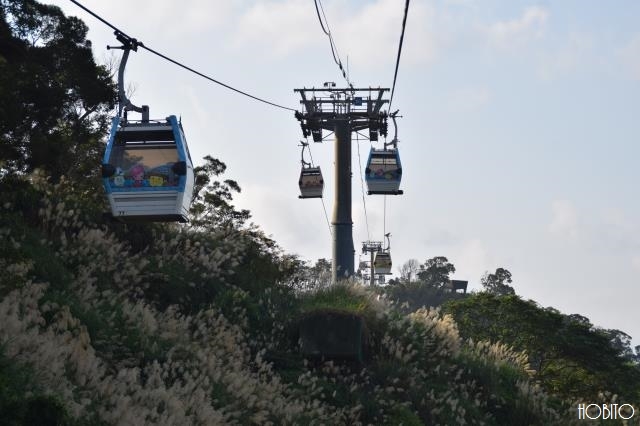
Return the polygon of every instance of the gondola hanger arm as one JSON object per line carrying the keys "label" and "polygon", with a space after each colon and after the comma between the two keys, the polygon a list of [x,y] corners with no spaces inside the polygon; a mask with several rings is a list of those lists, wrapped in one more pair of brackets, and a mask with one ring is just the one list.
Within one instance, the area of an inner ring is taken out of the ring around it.
{"label": "gondola hanger arm", "polygon": [[306,147],[308,149],[309,143],[304,141],[300,141],[301,151],[301,163],[303,167],[310,167],[312,166],[310,162],[306,162],[304,158],[304,152]]}
{"label": "gondola hanger arm", "polygon": [[130,51],[137,51],[138,46],[144,46],[143,43],[134,38],[129,37],[119,31],[115,31],[114,33],[118,41],[122,42],[122,46],[107,46],[107,49],[119,49],[123,50],[123,55],[120,62],[118,74],[118,85],[119,103],[118,116],[122,116],[122,111],[134,111],[143,114],[143,121],[149,121],[149,110],[148,106],[144,105],[141,108],[135,105],[127,98],[124,83],[124,74]]}
{"label": "gondola hanger arm", "polygon": [[394,127],[394,136],[393,140],[389,143],[385,143],[384,146],[385,148],[390,145],[392,145],[395,150],[397,148],[398,138],[397,139],[398,131],[396,119],[398,117],[403,117],[397,115],[399,111],[400,110],[397,110],[392,113],[388,114],[392,119],[392,120]]}

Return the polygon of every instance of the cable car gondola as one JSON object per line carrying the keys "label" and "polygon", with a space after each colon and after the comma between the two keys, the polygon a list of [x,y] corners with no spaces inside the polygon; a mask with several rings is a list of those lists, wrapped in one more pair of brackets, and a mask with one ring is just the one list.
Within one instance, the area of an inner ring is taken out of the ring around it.
{"label": "cable car gondola", "polygon": [[[172,221],[186,222],[191,201],[194,182],[194,170],[181,124],[173,114],[164,120],[149,120],[149,106],[136,107],[126,96],[124,89],[124,71],[130,50],[136,50],[138,42],[116,31],[116,36],[123,46],[117,47],[124,50],[119,69],[118,81],[120,102],[118,115],[113,119],[110,136],[103,159],[102,170],[103,184],[108,197],[113,217],[121,222]],[[134,111],[142,114],[142,121],[127,120],[127,111]]]}
{"label": "cable car gondola", "polygon": [[387,246],[386,248],[376,252],[374,262],[374,268],[375,274],[382,274],[387,275],[391,274],[392,263],[391,259],[390,250],[390,233],[386,233],[385,236],[387,240]]}
{"label": "cable car gondola", "polygon": [[391,274],[392,263],[390,254],[387,250],[375,253],[374,268],[376,274],[384,274],[386,275]]}
{"label": "cable car gondola", "polygon": [[103,160],[102,173],[104,186],[109,200],[113,216],[120,221],[173,221],[186,222],[193,191],[194,171],[181,125],[173,114],[164,121],[155,122],[147,120],[136,122],[121,120],[119,116],[113,119],[112,131]]}
{"label": "cable car gondola", "polygon": [[302,142],[301,162],[302,166],[299,181],[300,194],[299,198],[303,199],[308,198],[321,198],[323,194],[324,182],[320,167],[312,167],[312,165],[304,160],[304,149],[308,147],[308,143]]}
{"label": "cable car gondola", "polygon": [[[402,176],[402,168],[397,147],[397,128],[395,118],[397,111],[389,116],[392,117],[395,129],[395,135],[392,142],[384,145],[384,149],[379,149],[371,148],[365,171],[365,178],[368,189],[368,194],[398,195],[404,193],[399,188]],[[392,148],[387,148],[387,145],[392,145]]]}
{"label": "cable car gondola", "polygon": [[397,149],[384,149],[380,150],[372,148],[370,152],[369,157],[365,171],[365,178],[368,189],[368,194],[381,194],[396,195],[404,193],[399,188],[402,175],[402,169],[399,156]]}

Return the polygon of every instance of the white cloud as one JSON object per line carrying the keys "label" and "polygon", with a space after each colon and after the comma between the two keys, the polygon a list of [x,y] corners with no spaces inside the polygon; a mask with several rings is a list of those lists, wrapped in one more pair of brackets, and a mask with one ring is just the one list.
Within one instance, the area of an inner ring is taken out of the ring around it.
{"label": "white cloud", "polygon": [[640,32],[631,39],[627,45],[618,50],[618,56],[625,66],[624,68],[634,80],[640,80]]}
{"label": "white cloud", "polygon": [[[123,31],[137,37],[150,37],[159,33],[166,36],[197,35],[210,28],[221,26],[227,22],[234,9],[234,3],[226,0],[185,0],[178,2],[160,2],[153,0],[138,0],[134,2],[116,1],[107,2],[96,0],[86,0],[83,4],[100,15],[106,17],[116,26],[120,26]],[[78,8],[71,8],[71,14],[75,15],[88,16]],[[132,15],[136,17],[135,27],[126,24],[130,19]],[[84,21],[93,26],[94,18],[89,18]],[[56,0],[51,3],[62,5],[62,0]]]}
{"label": "white cloud", "polygon": [[275,1],[259,2],[250,7],[240,18],[234,35],[235,43],[239,45],[255,44],[272,53],[282,56],[299,51],[321,41],[325,41],[325,37],[320,28],[318,20],[312,4],[304,0],[286,0],[284,1]]}
{"label": "white cloud", "polygon": [[490,44],[501,49],[510,49],[519,47],[533,39],[541,37],[544,32],[549,15],[548,9],[538,6],[531,6],[526,8],[521,16],[517,18],[509,20],[496,22],[482,28]]}
{"label": "white cloud", "polygon": [[636,255],[631,257],[631,265],[633,269],[639,272],[640,272],[640,254]]}
{"label": "white cloud", "polygon": [[554,77],[574,72],[585,68],[585,63],[587,60],[587,55],[593,46],[593,42],[590,36],[586,34],[571,33],[563,46],[552,52],[544,52],[541,56],[537,71],[539,76],[545,79],[550,79]]}
{"label": "white cloud", "polygon": [[[347,67],[347,54],[349,64],[355,66],[389,65],[395,62],[404,10],[403,3],[393,0],[377,0],[356,8],[345,0],[323,1],[323,7],[340,57],[344,66]],[[238,46],[257,45],[272,54],[283,56],[299,52],[312,47],[320,47],[322,54],[330,54],[328,37],[322,32],[314,6],[306,0],[262,1],[253,5],[240,17],[234,35],[234,41]],[[425,2],[418,0],[410,5],[402,55],[402,60],[405,65],[428,62],[434,58],[437,48],[437,38],[434,32],[435,10]]]}
{"label": "white cloud", "polygon": [[563,237],[567,237],[574,240],[578,235],[578,222],[576,210],[572,203],[567,200],[557,200],[552,203],[552,219],[549,226],[549,230],[552,234]]}
{"label": "white cloud", "polygon": [[481,108],[489,102],[491,98],[491,93],[489,89],[485,87],[471,87],[467,88],[455,89],[449,96],[448,99],[447,104],[450,110],[458,112],[464,112],[473,111]]}
{"label": "white cloud", "polygon": [[487,249],[482,241],[478,239],[471,239],[463,243],[455,252],[454,257],[448,259],[456,266],[456,270],[455,278],[469,281],[471,285],[477,287],[481,276],[489,269],[488,265],[492,265],[496,263],[492,256],[490,256]]}
{"label": "white cloud", "polygon": [[[344,49],[344,56],[348,51],[350,60],[355,65],[367,66],[376,65],[386,65],[395,63],[404,11],[403,3],[396,0],[378,0],[360,9],[354,16],[342,16],[334,31],[334,36],[340,49]],[[410,5],[406,26],[401,62],[405,65],[430,62],[435,58],[439,43],[436,31],[436,12],[434,8],[425,2],[417,1]]]}

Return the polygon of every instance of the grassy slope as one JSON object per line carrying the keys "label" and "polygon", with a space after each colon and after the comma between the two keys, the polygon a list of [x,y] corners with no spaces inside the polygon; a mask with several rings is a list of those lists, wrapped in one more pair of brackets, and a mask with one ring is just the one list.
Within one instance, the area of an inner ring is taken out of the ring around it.
{"label": "grassy slope", "polygon": [[[567,406],[542,393],[529,379],[525,357],[500,344],[463,343],[451,318],[436,311],[419,310],[408,316],[364,289],[349,284],[300,296],[278,281],[278,255],[244,233],[201,233],[175,227],[134,227],[111,229],[100,224],[93,200],[83,200],[68,183],[54,188],[41,182],[30,188],[3,194],[0,254],[0,418],[15,419],[15,424],[28,423],[29,412],[51,417],[51,424],[296,424],[568,424]],[[370,332],[364,365],[307,362],[298,354],[296,336],[297,319],[316,308],[350,312],[363,316]]]}

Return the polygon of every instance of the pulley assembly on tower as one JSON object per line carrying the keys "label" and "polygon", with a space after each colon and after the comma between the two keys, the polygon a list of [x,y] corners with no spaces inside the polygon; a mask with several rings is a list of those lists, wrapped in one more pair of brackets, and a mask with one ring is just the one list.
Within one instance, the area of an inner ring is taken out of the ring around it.
{"label": "pulley assembly on tower", "polygon": [[[124,73],[130,50],[136,51],[139,44],[137,40],[116,31],[115,35],[123,45],[115,48],[123,50],[118,76],[119,102],[118,115],[113,118],[110,135],[103,159],[102,170],[103,183],[111,208],[111,213],[115,219],[125,222],[142,221],[173,221],[186,222],[191,201],[194,182],[194,170],[181,123],[174,114],[163,120],[149,120],[149,106],[136,107],[126,96],[124,84]],[[143,114],[141,120],[128,120],[128,111],[132,111]]]}

